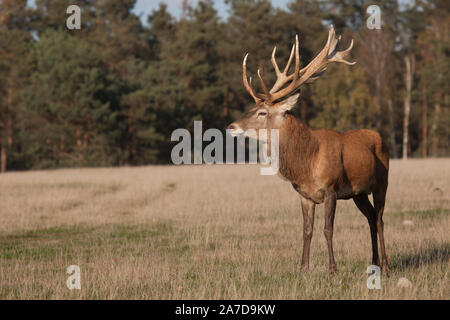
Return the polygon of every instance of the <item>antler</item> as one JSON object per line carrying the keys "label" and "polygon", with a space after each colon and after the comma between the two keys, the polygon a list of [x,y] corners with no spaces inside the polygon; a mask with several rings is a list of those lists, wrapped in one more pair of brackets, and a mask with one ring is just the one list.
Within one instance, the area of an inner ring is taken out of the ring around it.
{"label": "antler", "polygon": [[254,98],[256,104],[262,100],[259,98],[258,98],[256,93],[251,85],[252,78],[250,76],[250,84],[248,81],[246,69],[246,62],[248,57],[248,53],[247,53],[243,61],[243,82],[244,86],[251,96]]}
{"label": "antler", "polygon": [[[288,62],[283,72],[280,71],[275,58],[276,47],[273,49],[271,61],[277,75],[277,79],[270,92],[267,88],[262,78],[260,70],[258,68],[258,77],[264,93],[260,94],[255,93],[251,85],[251,78],[249,83],[247,79],[246,64],[248,54],[245,56],[243,64],[243,75],[244,85],[248,92],[250,93],[257,103],[263,100],[269,102],[273,102],[282,98],[288,95],[299,88],[302,84],[312,82],[325,72],[327,64],[332,62],[343,63],[351,66],[357,62],[349,62],[343,59],[350,53],[353,46],[353,40],[348,48],[343,51],[337,51],[336,48],[342,36],[336,37],[334,27],[331,26],[329,32],[327,43],[321,51],[307,66],[300,70],[298,36],[296,36],[296,41],[292,48]],[[294,73],[288,76],[287,74],[295,54],[296,63]],[[280,89],[289,82],[291,83],[283,89]]]}
{"label": "antler", "polygon": [[[275,55],[276,47],[274,49],[272,56],[272,63],[277,73],[277,79],[275,83],[270,92],[270,102],[275,101],[287,95],[295,90],[296,83],[298,79],[300,69],[299,46],[298,39],[298,35],[296,35],[296,39],[294,47],[291,51],[291,55],[287,64],[283,72],[284,73],[280,73],[275,59]],[[295,50],[295,68],[294,73],[289,77],[293,77],[291,83],[285,88],[278,91],[283,85],[287,83],[289,78],[287,75],[290,65],[292,61],[292,55]]]}
{"label": "antler", "polygon": [[347,64],[348,65],[353,65],[357,62],[349,62],[344,59],[350,52],[353,47],[353,39],[350,45],[346,50],[341,51],[337,51],[336,48],[342,36],[336,37],[335,31],[333,25],[331,25],[329,32],[327,43],[320,53],[304,68],[300,72],[301,76],[296,85],[295,88],[299,88],[302,84],[306,83],[310,83],[314,81],[323,74],[326,70],[327,64],[334,62]]}
{"label": "antler", "polygon": [[[246,62],[248,57],[248,53],[245,55],[243,63],[243,80],[244,86],[257,103],[263,100],[272,102],[286,95],[294,89],[295,83],[298,77],[300,66],[298,39],[298,36],[296,36],[296,41],[291,51],[291,54],[288,62],[282,74],[281,73],[275,60],[276,46],[274,49],[272,56],[272,63],[274,66],[277,76],[277,80],[275,84],[270,91],[267,88],[262,77],[259,68],[257,73],[262,88],[265,93],[259,94],[256,93],[251,85],[251,76],[250,79],[250,83],[248,82],[246,68]],[[291,64],[295,52],[296,64],[294,73],[288,77],[287,73]],[[278,90],[288,82],[289,80],[293,80],[289,86],[278,92],[275,92]]]}

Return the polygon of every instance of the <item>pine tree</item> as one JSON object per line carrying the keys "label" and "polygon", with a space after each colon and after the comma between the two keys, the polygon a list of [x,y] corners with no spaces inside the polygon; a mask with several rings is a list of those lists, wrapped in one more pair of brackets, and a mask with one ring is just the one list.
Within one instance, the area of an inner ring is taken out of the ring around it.
{"label": "pine tree", "polygon": [[315,106],[319,111],[311,121],[311,125],[316,128],[321,128],[334,129],[340,131],[365,128],[373,130],[376,126],[376,115],[378,108],[378,102],[370,93],[369,89],[366,84],[364,71],[359,66],[355,65],[350,68],[340,68],[336,66],[326,72],[326,79],[319,80],[314,83],[312,98]]}
{"label": "pine tree", "polygon": [[[441,154],[445,155],[446,150],[448,150],[449,144],[450,132],[448,124],[450,120],[450,111],[448,105],[448,97],[450,77],[445,70],[449,70],[450,65],[450,40],[449,35],[450,21],[449,16],[450,6],[448,2],[435,0],[424,3],[425,22],[427,26],[418,36],[417,44],[418,50],[418,72],[420,79],[419,84],[421,88],[419,92],[422,102],[421,122],[422,132],[421,146],[422,152],[422,156],[426,157],[429,154],[435,157]],[[428,109],[429,105],[434,107]]]}
{"label": "pine tree", "polygon": [[[168,160],[170,156],[170,133],[177,128],[185,128],[192,129],[194,120],[203,120],[204,128],[213,127],[224,127],[226,122],[222,118],[223,102],[222,81],[219,75],[220,67],[220,57],[218,49],[218,42],[221,38],[217,14],[211,1],[201,1],[196,8],[187,8],[188,12],[182,20],[173,25],[171,17],[167,15],[165,6],[160,6],[159,10],[154,12],[151,18],[151,32],[157,36],[159,51],[159,57],[150,64],[147,74],[150,80],[144,83],[145,92],[149,93],[149,102],[156,115],[152,125],[155,129],[154,133],[162,137],[158,148],[162,159]],[[168,33],[172,29],[176,29],[174,33]]]}
{"label": "pine tree", "polygon": [[22,88],[27,82],[27,69],[29,66],[26,62],[26,55],[32,44],[32,38],[28,30],[30,29],[29,22],[30,11],[26,7],[26,0],[5,0],[0,2],[0,113],[0,172],[5,172],[7,168],[12,168],[16,166],[20,166],[20,144],[16,137],[18,130],[20,130],[20,123],[16,123],[20,120],[22,106],[20,100]]}
{"label": "pine tree", "polygon": [[86,41],[68,35],[66,31],[49,30],[43,33],[35,47],[34,56],[36,66],[35,71],[31,76],[31,83],[26,96],[26,103],[29,114],[29,126],[35,135],[30,138],[29,144],[33,146],[29,151],[34,153],[36,158],[33,167],[40,167],[94,165],[109,165],[114,164],[114,157],[112,153],[113,145],[111,139],[117,114],[110,107],[109,98],[109,83],[104,74],[104,68],[100,57]]}

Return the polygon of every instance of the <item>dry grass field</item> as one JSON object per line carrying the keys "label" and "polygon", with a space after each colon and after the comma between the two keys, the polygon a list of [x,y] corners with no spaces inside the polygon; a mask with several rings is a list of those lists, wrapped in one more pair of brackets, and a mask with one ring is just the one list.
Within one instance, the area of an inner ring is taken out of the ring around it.
{"label": "dry grass field", "polygon": [[[153,166],[133,168],[79,169],[8,173],[0,175],[0,299],[295,299],[449,299],[450,201],[450,159],[391,161],[387,204],[384,216],[387,247],[392,273],[391,278],[382,277],[382,290],[368,290],[366,270],[371,261],[371,248],[368,223],[351,200],[338,202],[334,238],[335,255],[339,273],[335,276],[328,276],[328,255],[323,231],[323,206],[318,206],[311,249],[311,269],[307,274],[300,271],[302,240],[302,218],[299,198],[291,186],[276,176],[261,176],[256,165],[206,166]],[[69,290],[66,286],[66,268],[70,265],[79,265],[81,269],[81,290]],[[409,288],[398,288],[397,283],[400,277],[407,277],[413,285]]]}

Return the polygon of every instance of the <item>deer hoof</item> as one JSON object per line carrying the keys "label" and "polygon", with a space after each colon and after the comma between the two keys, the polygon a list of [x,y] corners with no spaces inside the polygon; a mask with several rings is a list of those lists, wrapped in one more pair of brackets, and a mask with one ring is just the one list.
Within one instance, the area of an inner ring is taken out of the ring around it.
{"label": "deer hoof", "polygon": [[382,270],[386,277],[390,277],[391,271],[392,270],[390,270],[388,265],[384,265],[382,268]]}
{"label": "deer hoof", "polygon": [[330,266],[330,275],[336,275],[338,272],[336,266]]}

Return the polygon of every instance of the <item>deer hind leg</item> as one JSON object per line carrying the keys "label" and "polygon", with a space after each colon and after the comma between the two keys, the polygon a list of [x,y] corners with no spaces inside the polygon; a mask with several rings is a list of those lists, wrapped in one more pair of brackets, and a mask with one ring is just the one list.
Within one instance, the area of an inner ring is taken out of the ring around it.
{"label": "deer hind leg", "polygon": [[367,219],[369,224],[371,236],[372,246],[372,264],[380,266],[378,251],[377,232],[377,223],[376,212],[374,208],[370,202],[368,196],[365,194],[360,194],[353,198],[354,201],[359,210],[360,210]]}
{"label": "deer hind leg", "polygon": [[374,206],[376,214],[377,220],[377,227],[379,236],[382,265],[382,270],[389,276],[390,272],[385,246],[384,235],[384,230],[383,215],[385,203],[386,193],[386,188],[379,188],[373,192]]}
{"label": "deer hind leg", "polygon": [[310,247],[313,231],[314,220],[315,208],[315,203],[309,200],[302,197],[301,202],[303,217],[303,243],[302,266],[302,270],[308,271],[309,267],[309,259]]}
{"label": "deer hind leg", "polygon": [[329,257],[329,268],[331,274],[335,274],[337,271],[336,265],[334,257],[332,241],[336,204],[337,197],[335,192],[328,192],[325,196],[324,205],[325,217],[324,230],[324,234],[327,242]]}

